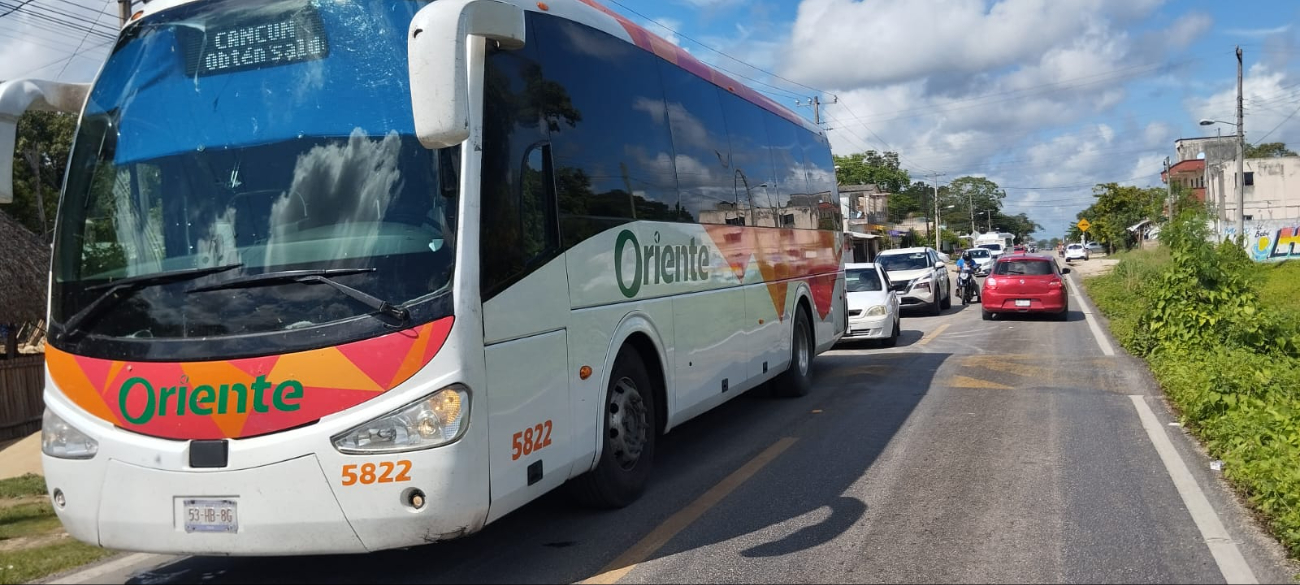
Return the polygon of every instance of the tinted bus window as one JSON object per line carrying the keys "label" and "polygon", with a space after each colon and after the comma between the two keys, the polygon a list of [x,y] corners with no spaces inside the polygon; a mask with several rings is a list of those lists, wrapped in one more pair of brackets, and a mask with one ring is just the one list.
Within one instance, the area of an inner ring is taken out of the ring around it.
{"label": "tinted bus window", "polygon": [[833,160],[825,137],[800,128],[797,133],[804,150],[811,195],[817,199],[819,208],[819,229],[839,230],[843,226]]}
{"label": "tinted bus window", "polygon": [[675,154],[675,165],[681,197],[682,220],[716,224],[737,223],[738,215],[734,174],[731,169],[729,140],[718,88],[710,82],[660,59],[659,68],[664,84],[667,108]]}
{"label": "tinted bus window", "polygon": [[766,117],[772,115],[758,106],[726,91],[720,91],[730,142],[734,175],[733,182],[737,197],[737,203],[745,225],[776,226],[775,214],[772,208],[774,196],[772,157],[765,122]]}
{"label": "tinted bus window", "polygon": [[793,123],[778,116],[772,115],[766,118],[766,125],[774,168],[774,187],[767,190],[771,198],[770,204],[777,213],[777,227],[789,228],[816,229],[818,225],[818,208],[816,198],[810,197],[808,179],[802,146],[797,135],[802,130]]}
{"label": "tinted bus window", "polygon": [[490,50],[486,59],[482,196],[482,235],[480,239],[482,291],[485,300],[502,288],[525,274],[549,253],[557,252],[558,242],[549,178],[544,171],[544,151],[548,133],[537,113],[552,107],[547,101],[552,95],[535,58],[535,50],[528,44],[521,51]]}
{"label": "tinted bus window", "polygon": [[678,216],[678,189],[672,161],[672,147],[667,114],[655,56],[635,46],[586,26],[547,15],[535,16],[529,44],[537,44],[547,85],[545,108],[538,113],[549,123],[565,247],[570,246],[592,235],[631,220],[675,221]]}

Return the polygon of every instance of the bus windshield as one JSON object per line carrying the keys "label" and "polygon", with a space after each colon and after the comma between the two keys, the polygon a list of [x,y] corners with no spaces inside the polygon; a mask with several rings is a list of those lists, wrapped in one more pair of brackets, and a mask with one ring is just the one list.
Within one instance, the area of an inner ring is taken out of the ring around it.
{"label": "bus windshield", "polygon": [[[412,15],[427,2],[404,0],[318,2],[307,0],[231,0],[194,2],[160,12],[126,29],[91,91],[74,144],[55,242],[52,316],[55,329],[99,298],[114,281],[182,270],[238,265],[196,280],[140,287],[100,316],[78,325],[87,341],[75,349],[93,356],[95,339],[169,340],[195,338],[247,337],[224,357],[280,351],[345,342],[320,328],[343,323],[352,339],[390,331],[393,324],[375,320],[374,309],[331,286],[313,286],[291,279],[262,279],[257,286],[217,288],[222,281],[290,270],[354,269],[337,271],[336,282],[392,303],[411,306],[411,317],[426,321],[446,315],[419,307],[449,290],[455,241],[459,149],[425,150],[413,136],[405,37]],[[278,333],[313,328],[301,345]]]}

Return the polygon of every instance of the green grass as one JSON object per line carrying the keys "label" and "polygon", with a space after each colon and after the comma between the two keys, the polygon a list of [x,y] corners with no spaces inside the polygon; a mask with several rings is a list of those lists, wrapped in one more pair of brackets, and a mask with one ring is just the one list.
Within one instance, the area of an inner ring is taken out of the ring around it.
{"label": "green grass", "polygon": [[1260,299],[1262,304],[1277,311],[1294,324],[1300,322],[1300,286],[1300,261],[1292,261],[1261,265],[1258,271]]}
{"label": "green grass", "polygon": [[102,559],[115,554],[111,551],[75,541],[68,537],[54,544],[23,550],[6,552],[0,558],[0,585],[24,583]]}
{"label": "green grass", "polygon": [[22,536],[39,535],[58,531],[61,525],[48,501],[26,503],[0,508],[0,542]]}
{"label": "green grass", "polygon": [[[1224,461],[1224,477],[1239,490],[1293,557],[1300,558],[1300,426],[1300,357],[1229,343],[1207,347],[1164,345],[1151,336],[1142,318],[1161,296],[1162,272],[1173,260],[1165,249],[1126,253],[1111,274],[1085,280],[1085,288],[1107,318],[1118,341],[1132,352],[1146,357],[1153,373],[1189,431],[1199,438],[1213,457]],[[1258,310],[1281,316],[1280,336],[1300,333],[1300,295],[1295,294],[1300,282],[1300,262],[1249,266],[1244,270],[1252,289],[1259,294]]]}
{"label": "green grass", "polygon": [[39,475],[29,473],[19,477],[0,480],[0,498],[15,498],[25,496],[43,495],[47,493],[44,478]]}
{"label": "green grass", "polygon": [[[51,504],[46,496],[45,480],[39,475],[29,474],[16,478],[0,480],[0,544],[22,547],[0,553],[0,584],[23,583],[75,568],[114,554],[108,550],[75,541],[64,533]],[[41,540],[12,542],[21,537],[55,539],[42,544]]]}

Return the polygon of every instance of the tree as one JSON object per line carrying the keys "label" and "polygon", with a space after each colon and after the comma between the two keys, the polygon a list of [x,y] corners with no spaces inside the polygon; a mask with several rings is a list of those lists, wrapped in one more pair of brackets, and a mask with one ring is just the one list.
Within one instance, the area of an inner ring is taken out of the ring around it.
{"label": "tree", "polygon": [[1246,145],[1244,158],[1267,158],[1290,157],[1298,156],[1296,152],[1292,151],[1286,147],[1285,143],[1279,142],[1273,142],[1254,145]]}
{"label": "tree", "polygon": [[[947,194],[941,193],[941,217],[944,223],[959,231],[970,231],[973,216],[974,216],[975,231],[979,231],[980,217],[985,211],[994,211],[993,219],[998,219],[1003,201],[1007,194],[993,181],[983,177],[963,176],[951,181]],[[953,209],[946,209],[950,204]]]}
{"label": "tree", "polygon": [[881,153],[871,150],[862,153],[833,157],[838,183],[843,185],[864,184],[875,184],[884,192],[897,193],[910,183],[909,172],[900,168],[898,152],[889,152]]}
{"label": "tree", "polygon": [[76,122],[76,116],[69,114],[28,110],[19,120],[14,161],[14,201],[3,210],[44,240],[49,242]]}
{"label": "tree", "polygon": [[[1162,188],[1143,188],[1131,186],[1121,186],[1115,183],[1105,183],[1094,186],[1095,203],[1077,215],[1077,219],[1087,219],[1091,225],[1088,233],[1088,239],[1106,245],[1111,252],[1120,249],[1129,249],[1138,243],[1138,235],[1127,229],[1143,220],[1160,216],[1167,191]],[[1079,241],[1083,235],[1075,223],[1068,228],[1067,238],[1072,241]]]}

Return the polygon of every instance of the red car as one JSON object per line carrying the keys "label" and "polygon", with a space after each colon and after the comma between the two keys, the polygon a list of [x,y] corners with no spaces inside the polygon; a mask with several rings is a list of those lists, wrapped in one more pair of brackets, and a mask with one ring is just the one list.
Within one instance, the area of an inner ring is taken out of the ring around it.
{"label": "red car", "polygon": [[1058,320],[1064,321],[1067,317],[1069,304],[1064,275],[1069,269],[1059,270],[1056,263],[1051,257],[1018,255],[1001,257],[995,263],[990,274],[983,284],[981,299],[984,319],[989,321],[996,313],[1042,313],[1051,314]]}

